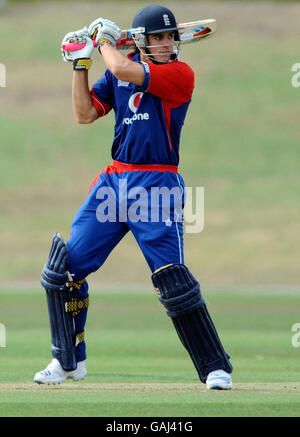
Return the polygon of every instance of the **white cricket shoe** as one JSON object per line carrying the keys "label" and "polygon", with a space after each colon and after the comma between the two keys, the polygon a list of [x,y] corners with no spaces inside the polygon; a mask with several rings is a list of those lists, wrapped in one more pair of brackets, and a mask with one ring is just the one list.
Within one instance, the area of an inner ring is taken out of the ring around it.
{"label": "white cricket shoe", "polygon": [[45,369],[41,371],[36,373],[34,377],[34,382],[41,384],[59,384],[67,379],[71,379],[75,381],[79,380],[84,379],[87,374],[86,364],[85,360],[77,363],[77,368],[72,371],[65,371],[60,364],[58,360],[55,357]]}
{"label": "white cricket shoe", "polygon": [[230,374],[229,374],[223,370],[217,370],[210,372],[207,378],[206,382],[207,390],[211,390],[213,389],[217,390],[232,389],[233,386],[232,381]]}

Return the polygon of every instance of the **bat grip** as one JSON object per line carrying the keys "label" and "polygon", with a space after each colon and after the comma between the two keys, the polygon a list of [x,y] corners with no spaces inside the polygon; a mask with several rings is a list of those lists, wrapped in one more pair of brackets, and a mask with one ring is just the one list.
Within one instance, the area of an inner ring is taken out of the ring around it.
{"label": "bat grip", "polygon": [[[78,50],[83,49],[86,45],[86,43],[74,43],[70,42],[63,45],[62,46],[62,50],[67,51],[69,52]],[[93,42],[94,47],[97,47],[97,44],[95,40],[92,40]]]}

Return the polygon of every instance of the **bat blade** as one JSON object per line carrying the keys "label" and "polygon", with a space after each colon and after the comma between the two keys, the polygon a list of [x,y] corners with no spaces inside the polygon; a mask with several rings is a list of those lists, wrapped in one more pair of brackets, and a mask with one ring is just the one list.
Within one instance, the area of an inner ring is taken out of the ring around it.
{"label": "bat blade", "polygon": [[188,44],[193,42],[197,42],[202,39],[212,35],[216,32],[216,19],[207,19],[205,20],[200,20],[192,22],[183,23],[178,25],[178,29],[180,34],[181,44]]}

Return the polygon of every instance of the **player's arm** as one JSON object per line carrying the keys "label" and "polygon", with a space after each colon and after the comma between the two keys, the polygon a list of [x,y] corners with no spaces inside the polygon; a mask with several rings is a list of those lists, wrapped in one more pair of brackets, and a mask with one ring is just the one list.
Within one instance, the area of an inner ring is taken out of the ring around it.
{"label": "player's arm", "polygon": [[93,105],[89,89],[88,78],[88,70],[78,71],[75,70],[73,73],[72,90],[72,99],[73,113],[75,118],[78,123],[83,124],[88,124],[94,121],[99,118],[99,114],[95,106]]}
{"label": "player's arm", "polygon": [[103,18],[99,18],[90,24],[88,31],[90,36],[95,39],[99,46],[99,50],[108,69],[118,79],[136,84],[140,86],[143,84],[145,76],[144,69],[141,64],[135,62],[126,57],[116,49],[116,41],[120,38],[121,34],[120,28],[112,21]]}
{"label": "player's arm", "polygon": [[111,45],[106,43],[101,46],[100,49],[103,59],[107,67],[115,77],[116,77],[120,80],[133,83],[139,86],[143,84],[145,76],[144,69],[141,64],[130,60],[121,53],[114,47]]}
{"label": "player's arm", "polygon": [[67,42],[85,43],[84,48],[76,51],[69,52],[61,49],[64,61],[73,63],[72,99],[72,103],[74,116],[77,122],[81,124],[87,124],[92,122],[107,112],[100,113],[93,103],[90,93],[88,81],[88,70],[92,64],[91,55],[94,49],[94,46],[89,36],[87,27],[86,27],[77,31],[70,32],[64,36],[61,46],[63,47]]}

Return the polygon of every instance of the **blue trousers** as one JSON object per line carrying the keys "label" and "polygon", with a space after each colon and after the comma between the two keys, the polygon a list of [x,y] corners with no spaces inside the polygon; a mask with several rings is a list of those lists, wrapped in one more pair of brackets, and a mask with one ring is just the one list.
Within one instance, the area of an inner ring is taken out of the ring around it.
{"label": "blue trousers", "polygon": [[[97,178],[91,188],[88,196],[75,216],[72,224],[70,237],[67,242],[70,264],[70,269],[75,281],[82,279],[100,268],[114,248],[130,230],[133,234],[145,258],[152,273],[162,266],[173,263],[184,263],[183,244],[183,226],[182,213],[184,201],[184,182],[182,178],[177,172],[164,170],[138,171],[125,171],[113,165],[107,167]],[[75,318],[75,334],[84,331],[87,315],[87,308],[81,311]],[[76,348],[77,362],[86,359],[86,344],[84,340]],[[81,298],[88,298],[88,284],[86,280],[78,291],[74,292],[74,296]]]}

